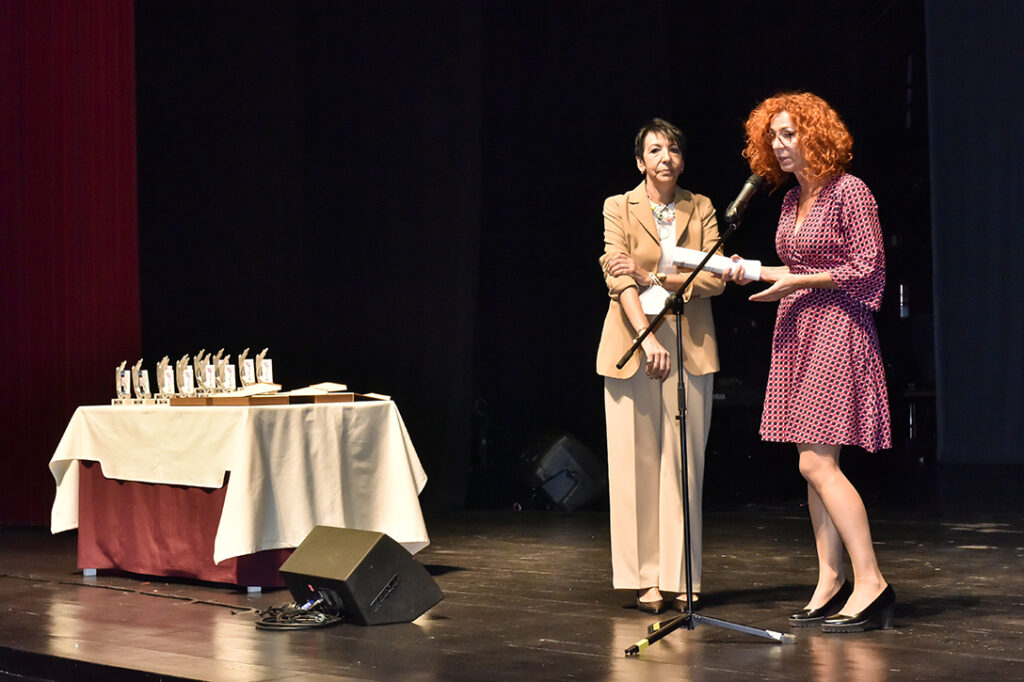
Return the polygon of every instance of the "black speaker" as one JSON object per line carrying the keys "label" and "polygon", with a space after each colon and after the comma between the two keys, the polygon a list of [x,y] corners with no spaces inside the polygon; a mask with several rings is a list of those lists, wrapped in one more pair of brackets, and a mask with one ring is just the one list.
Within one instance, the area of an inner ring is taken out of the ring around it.
{"label": "black speaker", "polygon": [[584,506],[605,490],[607,483],[607,465],[601,461],[579,440],[568,434],[562,434],[541,440],[521,456],[527,485],[535,490],[540,489],[555,505],[570,511]]}
{"label": "black speaker", "polygon": [[444,596],[428,572],[405,548],[383,533],[322,526],[316,526],[280,568],[281,576],[297,604],[304,604],[312,599],[323,599],[330,608],[344,612],[346,620],[365,625],[373,625],[412,621],[440,601]]}

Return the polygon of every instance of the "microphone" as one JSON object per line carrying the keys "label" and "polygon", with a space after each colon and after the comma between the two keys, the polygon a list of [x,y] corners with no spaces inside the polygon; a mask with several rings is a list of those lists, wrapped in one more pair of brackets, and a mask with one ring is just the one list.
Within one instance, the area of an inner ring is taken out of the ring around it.
{"label": "microphone", "polygon": [[738,224],[740,216],[746,208],[747,204],[763,183],[763,178],[756,174],[752,174],[746,181],[740,191],[735,200],[728,205],[724,214],[724,218],[727,223],[734,224]]}

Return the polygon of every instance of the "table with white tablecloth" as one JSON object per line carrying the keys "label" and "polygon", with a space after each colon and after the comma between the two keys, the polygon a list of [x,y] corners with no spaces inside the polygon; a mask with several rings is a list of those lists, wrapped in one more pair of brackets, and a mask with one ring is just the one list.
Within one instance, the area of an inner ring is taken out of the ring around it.
{"label": "table with white tablecloth", "polygon": [[[55,533],[79,527],[80,494],[85,490],[84,477],[92,474],[79,464],[97,462],[103,478],[129,485],[173,486],[223,494],[212,542],[211,564],[268,551],[297,547],[316,525],[384,532],[414,553],[430,543],[417,497],[427,479],[394,401],[369,401],[365,402],[269,406],[95,406],[77,408],[49,464],[58,488],[51,515],[51,531]],[[155,543],[174,548],[174,530],[164,527]],[[131,505],[146,504],[146,494],[136,494]],[[119,528],[132,530],[127,520]]]}

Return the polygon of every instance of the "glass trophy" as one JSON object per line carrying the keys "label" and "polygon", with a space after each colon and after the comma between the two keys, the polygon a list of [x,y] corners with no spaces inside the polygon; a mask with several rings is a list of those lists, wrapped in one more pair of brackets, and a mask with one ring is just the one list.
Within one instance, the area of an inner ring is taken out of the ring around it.
{"label": "glass trophy", "polygon": [[244,387],[256,383],[255,364],[253,359],[247,357],[250,349],[246,348],[238,357],[238,367],[241,384]]}
{"label": "glass trophy", "polygon": [[174,371],[170,366],[170,360],[168,356],[164,356],[157,364],[156,369],[156,377],[158,390],[156,398],[168,398],[174,395]]}
{"label": "glass trophy", "polygon": [[196,385],[196,390],[197,394],[204,394],[212,392],[208,389],[212,388],[206,383],[206,369],[209,364],[209,358],[206,354],[205,349],[200,349],[194,357],[193,362],[194,378]]}
{"label": "glass trophy", "polygon": [[138,379],[138,397],[144,400],[148,400],[152,398],[152,394],[150,384],[148,369],[140,369]]}
{"label": "glass trophy", "polygon": [[186,354],[175,363],[175,370],[177,385],[180,394],[185,397],[191,397],[195,392],[192,367],[189,363],[190,356]]}
{"label": "glass trophy", "polygon": [[257,355],[255,365],[257,373],[257,378],[260,383],[264,383],[273,384],[273,373],[272,360],[265,357],[269,349],[265,347],[262,352]]}
{"label": "glass trophy", "polygon": [[206,388],[207,393],[213,393],[217,392],[216,366],[211,363],[206,363],[203,369],[204,374],[203,377],[202,382]]}
{"label": "glass trophy", "polygon": [[131,368],[131,378],[133,390],[135,397],[132,404],[140,404],[150,397],[148,370],[142,370],[143,359],[141,359]]}
{"label": "glass trophy", "polygon": [[[222,358],[219,352],[216,358],[216,384],[219,390],[224,391],[233,391],[235,387],[234,366],[230,364],[230,354]],[[230,388],[227,375],[229,366],[231,371]]]}
{"label": "glass trophy", "polygon": [[208,392],[213,393],[221,392],[220,378],[220,369],[224,349],[220,348],[214,356],[207,356],[208,364],[205,369],[204,382],[207,388]]}
{"label": "glass trophy", "polygon": [[112,404],[125,404],[131,395],[131,381],[130,372],[125,369],[126,361],[122,361],[115,369],[115,386],[117,398],[112,400]]}

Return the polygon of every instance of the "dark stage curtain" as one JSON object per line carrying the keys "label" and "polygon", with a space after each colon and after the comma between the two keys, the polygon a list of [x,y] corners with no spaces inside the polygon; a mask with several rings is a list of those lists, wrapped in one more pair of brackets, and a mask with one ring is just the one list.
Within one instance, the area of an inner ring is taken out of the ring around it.
{"label": "dark stage curtain", "polygon": [[[608,299],[598,262],[602,249],[602,201],[608,196],[629,190],[641,180],[631,150],[634,132],[649,118],[660,115],[681,126],[688,136],[687,159],[680,185],[709,197],[720,212],[733,199],[750,170],[742,157],[743,121],[760,99],[780,90],[810,89],[840,110],[856,139],[853,172],[865,180],[877,198],[887,239],[928,230],[927,209],[927,164],[916,149],[923,136],[923,97],[908,103],[908,71],[919,69],[917,30],[923,34],[923,20],[916,3],[806,2],[784,7],[759,1],[686,3],[659,1],[610,7],[569,2],[489,2],[484,6],[483,171],[488,204],[500,206],[481,234],[483,253],[498,253],[511,239],[530,248],[525,263],[534,277],[501,263],[481,279],[477,355],[479,396],[483,399],[494,487],[513,479],[516,454],[527,451],[540,430],[570,431],[603,458],[605,446],[602,382],[593,365]],[[801,495],[802,479],[772,456],[777,450],[791,456],[792,448],[763,444],[757,434],[777,306],[748,302],[754,287],[731,287],[712,301],[721,363],[708,451],[706,501],[740,495]],[[777,192],[761,191],[750,203],[741,228],[730,238],[725,251],[777,264],[773,239],[785,186]],[[888,290],[877,320],[897,416],[904,383],[913,379],[898,360],[903,337],[895,294]],[[909,262],[931,265],[926,241],[923,262],[887,242],[891,283],[903,281]],[[924,178],[924,199],[908,191],[916,176]],[[901,419],[893,433],[901,443],[906,438]],[[922,245],[919,239],[906,237],[904,244]]]}
{"label": "dark stage curtain", "polygon": [[938,458],[951,462],[1024,463],[1024,322],[1024,279],[1017,264],[1024,247],[1021,219],[1024,214],[1024,129],[1020,120],[1024,101],[1020,85],[1024,77],[1024,4],[1014,0],[968,3],[935,0],[925,3],[928,41],[928,76],[932,171],[932,197],[938,405]]}
{"label": "dark stage curtain", "polygon": [[[666,116],[691,133],[683,185],[706,194],[722,209],[749,172],[740,154],[743,119],[757,100],[779,89],[811,88],[839,108],[858,141],[854,171],[870,184],[882,208],[893,283],[904,281],[925,258],[909,250],[927,216],[924,182],[918,182],[923,116],[908,104],[909,74],[920,68],[918,31],[923,32],[920,2],[804,2],[788,13],[758,0],[696,4],[660,0],[644,5],[454,0],[390,2],[149,0],[138,3],[0,3],[3,64],[3,302],[10,321],[3,331],[4,420],[15,439],[3,456],[13,480],[39,475],[0,501],[19,510],[31,498],[43,519],[53,491],[44,465],[74,405],[108,399],[115,363],[144,355],[150,371],[160,356],[270,346],[277,379],[289,388],[327,379],[395,396],[431,481],[422,496],[426,506],[506,505],[515,499],[516,460],[544,431],[571,431],[600,454],[605,447],[601,384],[592,367],[606,301],[597,261],[601,248],[601,201],[639,181],[630,146],[635,127],[654,115]],[[775,308],[748,304],[748,291],[733,288],[714,302],[722,364],[719,382],[744,389],[716,409],[708,477],[730,479],[761,450],[756,425]],[[892,290],[878,319],[892,387],[928,380],[931,341],[909,347]],[[727,250],[770,260],[781,192],[761,192]],[[135,235],[133,66],[138,90],[138,250]]]}
{"label": "dark stage curtain", "polygon": [[473,2],[204,2],[141,2],[136,9],[139,148],[139,230],[144,354],[148,361],[223,348],[234,359],[248,346],[252,357],[268,346],[277,382],[290,389],[325,380],[346,382],[353,390],[393,395],[430,479],[420,499],[427,507],[461,507],[465,496],[471,424],[475,301],[480,235],[480,75],[479,8]]}
{"label": "dark stage curtain", "polygon": [[0,371],[4,446],[0,451],[0,523],[47,525],[55,487],[46,465],[76,405],[106,402],[113,395],[114,367],[120,360],[136,361],[140,346],[136,190],[134,52],[134,8],[132,0],[85,1],[6,0],[0,4],[0,230],[0,292],[3,314]]}
{"label": "dark stage curtain", "polygon": [[[905,118],[907,55],[916,48],[904,27],[921,24],[917,8],[867,2],[803,3],[804,11],[784,12],[764,2],[618,4],[525,1],[271,2],[219,3],[151,0],[137,5],[140,251],[144,354],[148,360],[222,348],[229,354],[270,346],[277,379],[289,388],[327,379],[395,396],[430,480],[422,498],[426,506],[508,505],[530,494],[517,485],[519,459],[547,432],[571,432],[603,457],[605,416],[594,358],[608,298],[597,265],[602,246],[602,200],[639,182],[631,145],[636,128],[655,114],[674,120],[691,134],[684,184],[725,207],[750,172],[740,154],[743,119],[760,98],[780,89],[810,88],[834,102],[859,139],[855,172],[867,181],[884,207],[887,235],[915,228],[896,219],[907,184]],[[744,397],[718,411],[713,426],[729,437],[712,438],[723,480],[758,448],[759,391],[767,372],[774,307],[750,305],[737,286],[714,302],[723,372]],[[774,262],[774,228],[782,193],[760,194],[727,249]],[[751,68],[751,55],[771,55],[765,68]],[[882,316],[898,319],[891,295]],[[782,23],[791,40],[764,29]]]}

